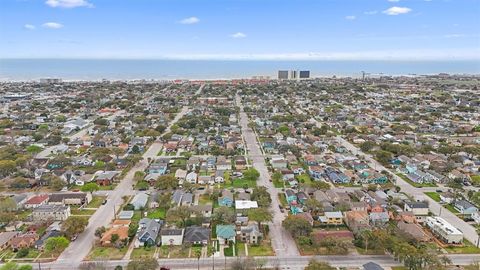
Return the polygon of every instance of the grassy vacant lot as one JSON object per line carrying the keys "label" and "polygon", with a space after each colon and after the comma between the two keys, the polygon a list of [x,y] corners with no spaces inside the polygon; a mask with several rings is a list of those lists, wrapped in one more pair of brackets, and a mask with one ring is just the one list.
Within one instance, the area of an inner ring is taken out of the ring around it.
{"label": "grassy vacant lot", "polygon": [[154,247],[139,247],[141,248],[137,248],[133,249],[131,256],[131,259],[139,259],[148,258],[152,258],[155,252],[156,248]]}
{"label": "grassy vacant lot", "polygon": [[87,208],[97,208],[101,206],[103,201],[105,200],[105,196],[94,196],[93,195],[92,200],[86,207]]}
{"label": "grassy vacant lot", "polygon": [[480,254],[480,248],[474,246],[473,244],[466,240],[464,240],[464,245],[459,247],[452,246],[448,247],[445,248],[445,249],[448,253],[457,254]]}
{"label": "grassy vacant lot", "polygon": [[297,176],[296,177],[297,181],[300,183],[304,183],[308,185],[310,185],[312,181],[309,175],[305,173]]}
{"label": "grassy vacant lot", "polygon": [[248,255],[251,256],[274,256],[274,252],[270,244],[266,241],[261,241],[263,242],[259,245],[249,245],[248,248]]}
{"label": "grassy vacant lot", "polygon": [[165,214],[165,209],[159,208],[152,210],[148,212],[147,217],[151,219],[165,219],[166,213]]}
{"label": "grassy vacant lot", "polygon": [[90,252],[87,257],[87,260],[117,260],[122,259],[125,254],[127,251],[127,247],[122,248],[120,249],[113,247],[94,247]]}
{"label": "grassy vacant lot", "polygon": [[79,210],[81,209],[71,209],[71,214],[74,215],[86,215],[90,216],[94,214],[96,210],[85,209]]}
{"label": "grassy vacant lot", "polygon": [[436,187],[438,186],[434,183],[426,183],[422,184],[416,183],[407,178],[404,174],[400,173],[396,173],[397,177],[398,176],[407,182],[411,185],[418,188],[427,187]]}
{"label": "grassy vacant lot", "polygon": [[213,203],[212,202],[212,201],[209,196],[209,195],[204,194],[199,197],[199,205],[204,205]]}
{"label": "grassy vacant lot", "polygon": [[440,196],[437,192],[425,192],[426,195],[434,200],[434,201],[439,202],[441,201]]}
{"label": "grassy vacant lot", "polygon": [[246,186],[248,186],[248,188],[253,188],[257,186],[257,182],[255,180],[253,181],[246,180],[242,178],[238,179],[236,179],[232,180],[232,187],[237,188],[242,188]]}
{"label": "grassy vacant lot", "polygon": [[454,206],[450,204],[447,204],[443,206],[445,207],[445,208],[451,212],[455,214],[459,214],[458,210],[457,209],[456,210]]}
{"label": "grassy vacant lot", "polygon": [[471,177],[473,185],[478,186],[480,186],[480,175],[475,175],[471,176]]}

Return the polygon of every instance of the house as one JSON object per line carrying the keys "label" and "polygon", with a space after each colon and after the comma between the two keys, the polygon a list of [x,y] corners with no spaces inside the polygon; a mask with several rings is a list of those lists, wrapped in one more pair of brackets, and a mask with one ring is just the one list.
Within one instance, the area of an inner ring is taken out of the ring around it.
{"label": "house", "polygon": [[28,197],[28,195],[26,194],[16,194],[11,197],[13,201],[14,201],[16,206],[14,210],[18,210],[23,208],[26,201],[27,201]]}
{"label": "house", "polygon": [[417,218],[418,222],[422,222],[424,217],[428,215],[429,211],[429,208],[427,203],[425,202],[413,202],[409,201],[411,202],[406,202],[404,206],[404,211],[408,211],[413,213]]}
{"label": "house", "polygon": [[143,209],[146,207],[148,200],[149,196],[145,193],[141,192],[136,194],[130,203],[130,204],[134,206],[134,210],[138,210]]}
{"label": "house", "polygon": [[49,199],[48,204],[67,205],[77,205],[75,206],[85,205],[91,202],[92,198],[92,194],[87,192],[65,192],[63,193],[54,193],[49,195]]}
{"label": "house", "polygon": [[397,227],[399,230],[410,238],[415,240],[419,242],[428,242],[431,240],[427,233],[425,233],[420,225],[414,223],[398,222]]}
{"label": "house", "polygon": [[455,194],[454,194],[450,192],[443,192],[439,194],[441,201],[441,202],[445,203],[450,204],[455,200]]}
{"label": "house", "polygon": [[172,196],[172,204],[179,206],[183,205],[186,206],[192,205],[193,201],[193,194],[191,193],[186,192],[183,190],[181,190],[177,189]]}
{"label": "house", "polygon": [[383,226],[388,222],[390,218],[388,213],[386,212],[372,212],[370,213],[369,214],[370,224],[373,226]]}
{"label": "house", "polygon": [[163,228],[160,232],[162,246],[167,246],[182,245],[183,241],[184,231],[184,229],[167,228]]}
{"label": "house", "polygon": [[235,159],[235,169],[238,170],[244,170],[246,167],[246,160],[244,156],[236,156]]}
{"label": "house", "polygon": [[210,238],[210,229],[201,227],[199,226],[190,226],[185,229],[184,241],[185,243],[189,243],[193,245],[207,245]]}
{"label": "house", "polygon": [[224,171],[231,170],[232,168],[231,161],[226,159],[227,158],[223,156],[219,156],[217,159],[216,166],[217,171]]}
{"label": "house", "polygon": [[129,226],[117,226],[109,228],[102,236],[100,240],[100,245],[106,247],[115,245],[115,243],[112,243],[112,236],[114,235],[118,235],[118,240],[119,242],[128,240],[129,238],[128,234]]}
{"label": "house", "polygon": [[35,245],[34,245],[36,249],[43,250],[44,248],[45,241],[49,239],[49,238],[62,236],[62,234],[59,223],[58,222],[54,222],[51,226],[48,227],[44,235],[39,238],[35,243]]}
{"label": "house", "polygon": [[367,212],[365,211],[349,211],[345,212],[345,224],[355,233],[356,233],[362,230],[370,228],[370,219]]}
{"label": "house", "polygon": [[33,209],[32,216],[33,220],[36,221],[46,221],[50,220],[55,221],[63,221],[67,219],[70,215],[70,206],[60,205],[42,205]]}
{"label": "house", "polygon": [[241,241],[250,244],[259,244],[263,236],[262,232],[259,229],[257,223],[251,223],[246,226],[242,226],[240,230],[240,237]]}
{"label": "house", "polygon": [[139,226],[137,235],[137,239],[135,243],[135,247],[146,246],[153,246],[157,244],[157,240],[159,232],[163,222],[158,222],[155,220],[147,218],[142,218],[139,222]]}
{"label": "house", "polygon": [[218,202],[219,206],[226,206],[231,207],[233,204],[233,197],[232,193],[228,190],[224,189],[222,192],[221,196],[218,198]]}
{"label": "house", "polygon": [[36,195],[32,197],[25,202],[24,206],[26,209],[30,209],[38,207],[38,206],[47,204],[49,199],[49,195],[47,194],[42,194],[40,195]]}
{"label": "house", "polygon": [[224,183],[225,179],[224,180],[225,171],[223,170],[218,170],[215,172],[215,176],[214,181],[216,183]]}
{"label": "house", "polygon": [[235,209],[238,210],[246,210],[251,209],[258,208],[258,204],[257,201],[243,200],[235,200]]}
{"label": "house", "polygon": [[175,178],[180,181],[179,182],[181,185],[186,178],[188,172],[185,170],[181,169],[177,169],[175,173]]}
{"label": "house", "polygon": [[295,192],[291,189],[287,189],[285,192],[286,199],[289,204],[292,204],[294,201],[296,204],[297,200],[297,197]]}
{"label": "house", "polygon": [[478,208],[473,205],[473,204],[466,200],[457,200],[454,202],[454,206],[461,214],[469,216],[474,213],[477,212],[478,212]]}
{"label": "house", "polygon": [[210,217],[211,217],[213,211],[213,207],[212,204],[208,204],[204,205],[194,205],[189,208],[195,213],[200,213],[201,215],[201,216],[209,218]]}
{"label": "house", "polygon": [[307,220],[305,221],[309,222],[309,224],[313,226],[314,222],[314,219],[310,213],[306,212],[304,212],[296,214],[296,217],[302,219]]}
{"label": "house", "polygon": [[15,251],[17,251],[23,248],[29,248],[33,246],[36,240],[37,241],[39,236],[35,233],[23,233],[25,234],[20,234],[11,238],[8,245]]}
{"label": "house", "polygon": [[473,213],[472,212],[471,217],[473,220],[474,221],[478,224],[480,224],[480,211],[479,213],[478,211]]}
{"label": "house", "polygon": [[350,202],[350,210],[353,211],[367,211],[368,207],[368,204],[366,202],[362,201],[358,202]]}
{"label": "house", "polygon": [[434,216],[435,217],[427,217],[425,221],[426,226],[431,230],[436,237],[448,244],[458,244],[463,242],[463,233],[455,227],[442,218]]}
{"label": "house", "polygon": [[198,184],[205,185],[203,184],[208,184],[212,185],[216,182],[214,182],[214,178],[210,175],[201,175],[199,176],[198,177]]}
{"label": "house", "polygon": [[216,227],[216,231],[217,239],[219,240],[220,244],[228,244],[229,241],[235,242],[235,235],[236,237],[235,227],[232,225],[217,225]]}
{"label": "house", "polygon": [[0,232],[0,251],[2,251],[9,247],[10,243],[10,240],[19,235],[21,233],[17,231],[12,231],[10,232]]}
{"label": "house", "polygon": [[131,220],[134,214],[134,211],[126,210],[122,210],[118,215],[118,219],[121,220]]}
{"label": "house", "polygon": [[118,173],[117,171],[97,171],[94,176],[94,180],[98,185],[103,186],[108,186],[112,184],[115,180]]}
{"label": "house", "polygon": [[334,225],[342,225],[343,223],[343,217],[342,212],[338,211],[334,212],[325,212],[323,216],[319,216],[319,221],[323,223],[323,224]]}
{"label": "house", "polygon": [[186,176],[186,180],[188,183],[195,184],[197,183],[197,180],[198,176],[196,172],[193,171],[189,173]]}

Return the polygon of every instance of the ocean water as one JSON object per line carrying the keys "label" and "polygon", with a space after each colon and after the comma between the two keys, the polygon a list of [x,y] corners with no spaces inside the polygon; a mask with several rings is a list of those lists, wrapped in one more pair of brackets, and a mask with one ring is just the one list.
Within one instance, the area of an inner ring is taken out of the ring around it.
{"label": "ocean water", "polygon": [[107,79],[112,80],[157,79],[220,79],[247,78],[258,75],[267,75],[275,78],[278,70],[311,70],[311,77],[322,76],[345,76],[360,77],[362,71],[374,74],[382,73],[386,75],[404,75],[413,74],[422,75],[443,73],[458,74],[480,74],[480,61],[362,61],[274,61],[252,60],[225,61],[215,60],[123,60],[101,59],[0,59],[0,81],[15,81],[34,80],[42,78],[60,78],[66,80],[94,80]]}

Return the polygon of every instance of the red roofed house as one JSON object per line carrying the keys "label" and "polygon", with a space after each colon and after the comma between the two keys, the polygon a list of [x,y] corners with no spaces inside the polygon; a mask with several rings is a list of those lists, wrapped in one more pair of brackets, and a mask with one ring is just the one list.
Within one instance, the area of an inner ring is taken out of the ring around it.
{"label": "red roofed house", "polygon": [[25,208],[30,209],[35,208],[39,206],[47,204],[49,199],[49,195],[47,194],[43,194],[39,195],[36,195],[27,200],[24,205]]}

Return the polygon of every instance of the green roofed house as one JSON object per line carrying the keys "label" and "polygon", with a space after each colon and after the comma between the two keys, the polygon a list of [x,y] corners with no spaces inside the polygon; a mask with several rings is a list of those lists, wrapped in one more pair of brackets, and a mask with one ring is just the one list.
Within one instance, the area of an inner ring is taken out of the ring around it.
{"label": "green roofed house", "polygon": [[223,243],[227,244],[230,240],[231,241],[235,242],[235,238],[236,234],[235,227],[232,225],[217,225],[216,227],[216,231],[217,239],[218,239],[220,243]]}

